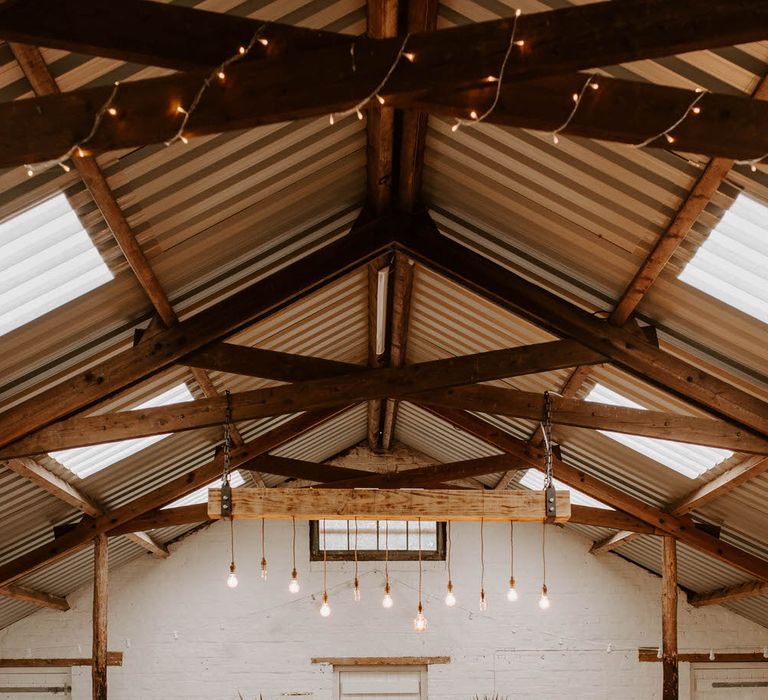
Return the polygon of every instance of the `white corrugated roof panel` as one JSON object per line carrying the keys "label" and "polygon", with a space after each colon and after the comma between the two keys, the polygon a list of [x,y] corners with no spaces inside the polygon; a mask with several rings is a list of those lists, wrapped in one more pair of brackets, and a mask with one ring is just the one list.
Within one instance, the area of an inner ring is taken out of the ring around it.
{"label": "white corrugated roof panel", "polygon": [[[600,501],[587,495],[576,489],[570,487],[556,479],[551,480],[557,490],[569,491],[570,495],[570,500],[572,504],[594,507],[613,510],[608,506]],[[532,490],[539,491],[543,490],[544,486],[544,474],[538,470],[532,468],[527,470],[519,482],[520,485]]]}

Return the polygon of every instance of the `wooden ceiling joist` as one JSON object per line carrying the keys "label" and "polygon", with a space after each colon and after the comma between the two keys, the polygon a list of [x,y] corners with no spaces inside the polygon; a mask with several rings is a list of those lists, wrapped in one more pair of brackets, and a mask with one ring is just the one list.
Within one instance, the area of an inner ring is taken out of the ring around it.
{"label": "wooden ceiling joist", "polygon": [[757,582],[749,582],[719,589],[704,593],[688,595],[688,601],[691,606],[698,607],[720,604],[745,598],[763,595],[768,595],[768,584],[762,581]]}
{"label": "wooden ceiling joist", "polygon": [[185,356],[226,335],[236,332],[269,313],[321,287],[326,283],[363,264],[377,253],[381,245],[377,224],[361,228],[339,240],[303,258],[175,326],[158,332],[148,344],[141,343],[39,394],[0,414],[0,447],[117,393],[173,365]]}
{"label": "wooden ceiling joist", "polygon": [[[232,394],[229,403],[233,420],[239,421],[309,410],[337,407],[374,399],[404,396],[426,390],[535,373],[603,361],[602,356],[578,343],[571,341],[552,341],[544,343],[439,360],[396,368],[376,368],[328,378]],[[160,407],[140,409],[83,417],[77,416],[55,424],[0,450],[0,458],[49,452],[76,447],[223,424],[228,408],[227,400],[224,396],[189,402],[182,402]]]}
{"label": "wooden ceiling joist", "polygon": [[504,308],[523,317],[556,335],[572,338],[601,353],[613,363],[641,379],[679,397],[719,418],[750,429],[763,438],[768,437],[768,406],[766,402],[656,347],[631,329],[612,325],[495,263],[441,234],[432,222],[425,219],[424,225],[399,234],[399,239],[407,252],[417,260]]}
{"label": "wooden ceiling joist", "polygon": [[[507,86],[537,78],[565,76],[569,88],[534,85],[535,94],[524,100],[519,92],[502,99],[487,121],[551,130],[560,126],[571,109],[573,85],[582,86],[584,78],[572,75],[573,71],[768,38],[768,13],[759,0],[745,0],[737,5],[706,0],[707,10],[694,0],[627,0],[619,4],[597,3],[520,17],[517,34],[536,50],[521,49],[519,60],[509,63],[504,75]],[[400,47],[401,39],[348,38],[342,44],[230,65],[227,80],[210,88],[189,120],[185,134],[193,136],[345,111],[365,99],[389,69]],[[408,48],[419,59],[401,62],[381,92],[389,107],[413,107],[448,114],[459,112],[464,116],[493,99],[493,87],[485,79],[498,71],[508,45],[512,19],[505,19],[411,35]],[[57,159],[90,132],[96,112],[107,102],[111,86],[15,102],[0,106],[0,167]],[[104,121],[87,145],[95,152],[160,143],[173,137],[178,127],[175,108],[191,102],[208,73],[196,71],[120,85],[116,99],[117,118]],[[744,98],[707,94],[701,101],[701,112],[674,131],[680,149],[735,158],[756,158],[768,151],[763,104]],[[604,127],[583,134],[608,139],[637,113],[636,131],[617,139],[638,144],[668,128],[690,104],[692,92],[653,87],[621,82],[625,101],[606,99],[613,81],[601,78],[601,88],[590,95],[575,123],[595,111]],[[548,112],[533,126],[530,109],[546,102]],[[661,104],[674,94],[675,112]],[[601,103],[615,105],[610,116],[600,110]],[[473,47],[457,54],[455,46]],[[13,33],[3,33],[0,13],[0,39]],[[304,87],[284,91],[285,84]],[[669,146],[662,137],[656,145]],[[727,149],[717,147],[730,139]],[[349,58],[354,45],[355,62]]]}
{"label": "wooden ceiling joist", "polygon": [[65,597],[49,594],[21,585],[8,584],[0,587],[0,595],[18,601],[32,604],[38,606],[63,611],[68,611],[70,607]]}
{"label": "wooden ceiling joist", "polygon": [[[87,520],[65,534],[0,566],[0,587],[26,574],[82,548],[97,536],[193,492],[199,488],[205,486],[222,474],[223,463],[221,454],[207,464],[181,475],[146,494],[108,513]],[[231,468],[236,469],[245,468],[251,460],[278,447],[288,441],[321,424],[339,412],[329,411],[308,412],[290,420],[239,448],[232,451]]]}
{"label": "wooden ceiling joist", "polygon": [[[669,535],[673,536],[688,545],[759,579],[768,582],[768,562],[756,556],[720,540],[696,527],[694,522],[685,516],[674,516],[623,492],[619,489],[580,470],[555,457],[554,462],[554,476],[565,484],[628,514]],[[544,471],[544,457],[542,451],[477,417],[459,410],[430,407],[425,405],[425,409],[459,428],[504,451],[519,458],[528,465]]]}

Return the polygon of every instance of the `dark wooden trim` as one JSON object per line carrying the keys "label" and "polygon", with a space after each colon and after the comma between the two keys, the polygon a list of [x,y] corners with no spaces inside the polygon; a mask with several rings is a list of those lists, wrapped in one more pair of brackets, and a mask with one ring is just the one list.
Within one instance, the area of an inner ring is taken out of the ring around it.
{"label": "dark wooden trim", "polygon": [[[0,658],[0,668],[48,667],[60,667],[93,666],[93,659],[85,657],[69,658],[71,657],[52,657],[50,658]],[[123,666],[123,652],[119,651],[108,651],[107,658],[107,666]]]}
{"label": "dark wooden trim", "polygon": [[[711,659],[709,653],[677,653],[677,662],[698,663],[767,663],[768,661],[762,652],[715,652],[715,658]],[[664,660],[659,657],[657,648],[638,648],[638,661],[658,663]]]}

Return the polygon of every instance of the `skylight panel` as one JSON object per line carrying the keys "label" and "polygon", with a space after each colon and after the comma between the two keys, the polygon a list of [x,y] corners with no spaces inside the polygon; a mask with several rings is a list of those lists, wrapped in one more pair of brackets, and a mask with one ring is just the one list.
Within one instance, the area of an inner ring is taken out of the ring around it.
{"label": "skylight panel", "polygon": [[[571,488],[556,479],[553,479],[553,484],[557,490],[569,491],[571,504],[595,507],[611,510],[609,506],[596,499],[591,497],[576,489]],[[525,474],[520,480],[520,485],[535,491],[541,491],[544,487],[544,474],[538,470],[532,468],[527,470]]]}
{"label": "skylight panel", "polygon": [[0,336],[5,334],[90,291],[113,279],[113,275],[105,263],[64,195],[60,194],[0,223]]}
{"label": "skylight panel", "polygon": [[[731,451],[716,448],[693,445],[655,438],[623,434],[600,430],[602,434],[692,479],[696,478],[724,460],[734,455]],[[645,409],[645,407],[598,383],[586,396],[586,400],[630,408]]]}
{"label": "skylight panel", "polygon": [[[166,438],[170,434],[163,434],[103,444],[70,449],[51,453],[52,457],[80,478],[85,478]],[[186,385],[182,383],[131,409],[136,410],[169,405],[186,401],[195,400]]]}
{"label": "skylight panel", "polygon": [[768,324],[768,231],[768,207],[741,193],[679,275],[679,279],[709,295]]}
{"label": "skylight panel", "polygon": [[[218,480],[198,489],[190,494],[175,501],[162,508],[165,509],[191,505],[196,505],[208,502],[208,490],[211,488],[221,488],[221,481]],[[230,474],[230,484],[233,489],[244,484],[244,479],[239,472],[235,471]]]}

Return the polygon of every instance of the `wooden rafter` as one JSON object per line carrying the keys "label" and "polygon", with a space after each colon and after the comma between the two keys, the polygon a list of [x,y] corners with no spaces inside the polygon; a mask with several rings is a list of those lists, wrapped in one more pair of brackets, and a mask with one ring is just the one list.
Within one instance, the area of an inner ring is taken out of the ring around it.
{"label": "wooden rafter", "polygon": [[233,421],[239,421],[309,410],[337,407],[374,399],[405,396],[426,390],[554,370],[586,363],[594,364],[604,359],[601,355],[574,341],[552,341],[544,343],[439,360],[401,367],[368,369],[338,376],[232,394],[229,403],[223,397],[176,403],[166,406],[71,418],[48,427],[2,449],[1,458],[55,451],[69,448],[223,424],[229,407]]}
{"label": "wooden rafter", "polygon": [[[220,455],[208,463],[180,476],[150,492],[106,514],[85,521],[69,532],[0,566],[0,585],[4,585],[30,572],[80,549],[97,536],[193,492],[197,489],[207,485],[221,474],[223,461]],[[251,460],[282,445],[336,415],[338,411],[329,410],[304,413],[233,451],[231,465],[233,469],[246,468]]]}
{"label": "wooden rafter", "polygon": [[764,582],[761,581],[757,582],[749,582],[698,594],[689,594],[688,601],[692,606],[697,607],[719,604],[750,597],[768,594],[768,585]]}
{"label": "wooden rafter", "polygon": [[[710,13],[693,0],[683,2],[627,0],[616,6],[599,3],[521,16],[517,33],[535,50],[521,49],[519,60],[509,63],[505,75],[505,91],[488,121],[551,130],[558,127],[571,110],[571,91],[584,83],[573,71],[632,60],[765,39],[768,33],[765,7],[757,0],[745,0],[737,6],[706,0]],[[390,67],[400,45],[399,39],[347,39],[346,43],[229,66],[227,80],[210,88],[184,131],[192,136],[345,111],[366,98]],[[419,57],[412,63],[403,60],[382,91],[388,106],[424,109],[443,114],[465,115],[494,99],[493,86],[483,80],[497,72],[508,44],[512,20],[506,19],[411,35],[409,50]],[[112,88],[99,88],[16,102],[0,108],[0,167],[57,158],[91,130],[95,113],[105,104]],[[117,118],[104,121],[87,145],[95,152],[162,142],[172,137],[177,129],[176,105],[190,103],[208,73],[199,71],[122,84],[117,97]],[[622,100],[610,97],[611,79],[600,79],[604,88],[591,95],[574,122],[574,130],[584,115],[594,114],[603,127],[573,133],[637,143],[666,129],[690,103],[690,91],[621,82]],[[760,157],[766,150],[764,105],[744,98],[708,94],[701,100],[702,110],[695,120],[687,120],[674,132],[679,149],[738,158]],[[536,85],[527,97],[514,87],[521,81],[563,75],[564,83]],[[603,104],[615,105],[609,116],[601,109]],[[623,125],[629,121],[636,126],[622,134]],[[284,84],[306,87],[285,92]],[[472,47],[472,51],[455,52],[458,45]],[[669,146],[663,137],[651,145]],[[626,110],[628,103],[637,104],[639,110]],[[547,104],[544,116],[536,111]],[[356,61],[349,59],[354,45]]]}
{"label": "wooden rafter", "polygon": [[[555,457],[554,462],[554,476],[569,486],[597,499],[642,521],[666,534],[671,535],[688,545],[764,581],[768,581],[768,562],[718,539],[696,527],[693,521],[684,516],[674,516],[623,492],[617,488],[578,469]],[[441,418],[505,452],[517,456],[525,463],[540,470],[544,468],[544,452],[481,419],[462,411],[425,406],[423,407]]]}
{"label": "wooden rafter", "polygon": [[469,289],[557,335],[572,338],[605,355],[610,361],[639,378],[741,427],[747,427],[762,437],[768,436],[768,405],[762,400],[647,342],[642,335],[628,328],[615,326],[590,314],[558,296],[539,287],[439,233],[432,222],[425,220],[424,225],[399,235],[399,239],[407,251],[417,260],[465,286]]}
{"label": "wooden rafter", "polygon": [[0,414],[0,447],[115,394],[171,366],[197,350],[227,334],[234,333],[268,313],[289,303],[339,277],[375,256],[381,245],[381,234],[377,223],[361,228],[339,240],[303,258],[175,326],[157,332],[150,343],[141,343],[48,389]]}
{"label": "wooden rafter", "polygon": [[46,593],[24,586],[10,584],[4,586],[0,586],[0,595],[15,600],[39,606],[67,612],[70,608],[66,598]]}

